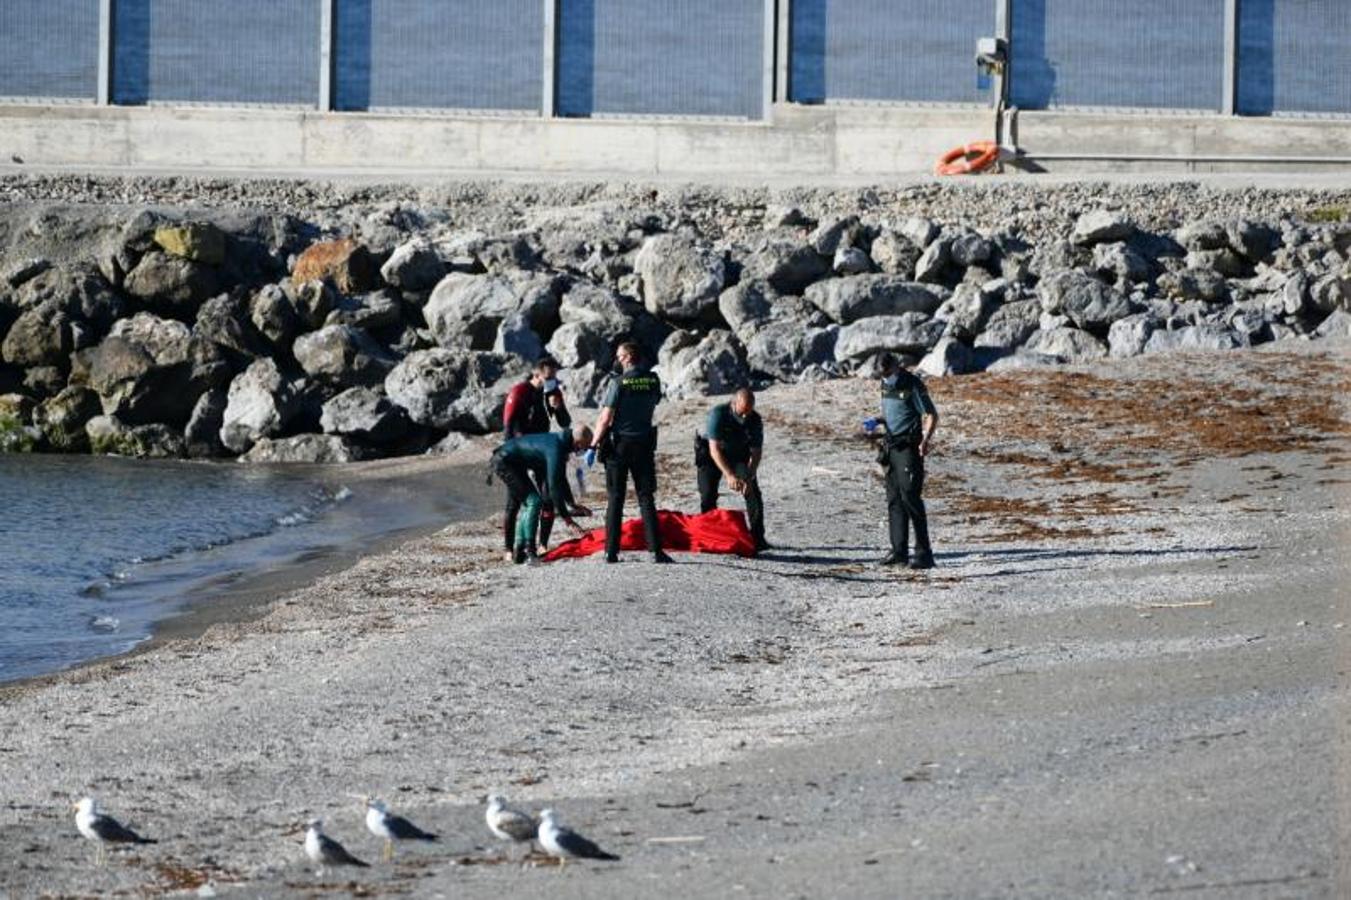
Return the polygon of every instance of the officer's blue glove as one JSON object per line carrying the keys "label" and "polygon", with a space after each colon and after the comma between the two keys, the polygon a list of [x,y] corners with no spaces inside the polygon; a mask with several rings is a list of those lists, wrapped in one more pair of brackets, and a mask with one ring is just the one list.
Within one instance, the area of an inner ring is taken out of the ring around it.
{"label": "officer's blue glove", "polygon": [[597,456],[597,452],[595,448],[589,448],[585,454],[585,463],[588,468],[593,467],[595,464]]}
{"label": "officer's blue glove", "polygon": [[865,419],[862,424],[864,428],[868,433],[873,433],[880,423],[880,420],[874,417],[870,417]]}

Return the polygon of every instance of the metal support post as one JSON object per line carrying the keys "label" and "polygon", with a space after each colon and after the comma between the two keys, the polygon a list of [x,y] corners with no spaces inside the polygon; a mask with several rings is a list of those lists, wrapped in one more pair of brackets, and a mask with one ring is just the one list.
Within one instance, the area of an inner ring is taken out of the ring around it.
{"label": "metal support post", "polygon": [[790,102],[791,52],[791,26],[792,0],[778,0],[775,27],[777,47],[773,97],[776,102],[785,103]]}
{"label": "metal support post", "polygon": [[336,25],[336,8],[337,0],[320,0],[321,7],[319,60],[320,60],[318,109],[325,112],[332,111],[335,105],[334,76]]}
{"label": "metal support post", "polygon": [[557,113],[557,72],[559,11],[560,0],[543,0],[543,54],[541,116],[546,119],[555,117]]}
{"label": "metal support post", "polygon": [[[1005,125],[1004,118],[1007,109],[1013,53],[1012,28],[1012,0],[996,0],[995,19],[995,35],[1006,47],[1004,62],[995,76],[994,86],[995,90],[995,121],[994,136],[997,147],[1004,147],[1006,143]],[[997,164],[997,171],[1003,172],[1002,159]]]}
{"label": "metal support post", "polygon": [[776,52],[778,24],[776,18],[776,0],[764,0],[763,7],[762,51],[762,119],[767,122],[771,120],[773,105],[776,93],[775,82],[777,69],[776,64]]}
{"label": "metal support post", "polygon": [[1224,27],[1224,69],[1222,102],[1220,112],[1225,115],[1236,115],[1238,111],[1237,97],[1238,81],[1239,21],[1238,0],[1225,0]]}
{"label": "metal support post", "polygon": [[112,99],[114,44],[114,0],[99,0],[99,38],[96,101],[99,105],[111,105]]}

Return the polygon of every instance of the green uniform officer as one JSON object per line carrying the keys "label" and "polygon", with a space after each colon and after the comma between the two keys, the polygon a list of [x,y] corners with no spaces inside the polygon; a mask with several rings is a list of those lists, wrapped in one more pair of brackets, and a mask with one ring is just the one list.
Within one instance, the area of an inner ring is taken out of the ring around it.
{"label": "green uniform officer", "polygon": [[[913,569],[928,569],[934,565],[922,492],[924,479],[924,464],[939,415],[921,378],[901,366],[893,356],[887,354],[882,360],[881,414],[887,431],[879,457],[885,469],[891,551],[880,561],[882,565],[908,566]],[[912,525],[915,533],[915,554],[912,560],[909,554],[909,531]],[[877,420],[869,420],[865,425],[874,426]]]}
{"label": "green uniform officer", "polygon": [[654,412],[662,397],[661,380],[650,369],[639,364],[640,354],[636,343],[626,342],[617,347],[616,357],[623,371],[611,385],[602,403],[602,411],[597,421],[593,447],[606,467],[607,504],[606,525],[606,562],[618,562],[624,503],[628,480],[632,477],[642,518],[647,545],[656,563],[668,563],[673,561],[662,549],[655,502],[655,492],[657,483],[655,457],[657,430],[652,423]]}
{"label": "green uniform officer", "polygon": [[765,539],[763,501],[757,477],[763,451],[763,421],[754,408],[754,394],[748,387],[736,392],[731,402],[714,406],[709,412],[706,425],[706,454],[702,441],[696,453],[696,465],[702,513],[717,508],[720,481],[725,477],[730,488],[744,497],[751,532],[758,552],[770,549]]}
{"label": "green uniform officer", "polygon": [[564,520],[576,527],[571,517],[590,515],[588,508],[575,504],[567,482],[568,459],[571,454],[583,452],[590,445],[592,437],[591,429],[580,425],[568,432],[549,432],[523,435],[507,441],[495,452],[491,462],[493,472],[505,485],[520,509],[513,544],[513,558],[516,563],[524,563],[535,557],[542,504],[544,500],[532,477],[532,473],[542,473],[539,484],[547,493],[547,499]]}

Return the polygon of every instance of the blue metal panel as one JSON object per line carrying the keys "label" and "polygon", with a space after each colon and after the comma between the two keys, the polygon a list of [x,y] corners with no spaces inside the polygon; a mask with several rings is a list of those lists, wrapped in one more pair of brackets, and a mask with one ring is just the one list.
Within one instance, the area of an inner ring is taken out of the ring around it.
{"label": "blue metal panel", "polygon": [[99,0],[0,0],[0,96],[10,97],[94,99],[96,95],[99,46]]}
{"label": "blue metal panel", "polygon": [[568,117],[598,114],[714,115],[758,118],[763,114],[764,0],[560,0],[557,92],[559,113]]}
{"label": "blue metal panel", "polygon": [[1012,5],[1011,98],[1014,104],[1027,110],[1077,106],[1219,110],[1223,97],[1224,0],[1014,0]]}
{"label": "blue metal panel", "polygon": [[1348,60],[1348,50],[1351,46],[1351,0],[1240,0],[1238,112],[1254,116],[1285,112],[1351,114],[1351,64]]}
{"label": "blue metal panel", "polygon": [[533,110],[541,109],[544,41],[543,0],[338,0],[336,16],[336,108],[350,110],[385,107]]}
{"label": "blue metal panel", "polygon": [[116,0],[114,22],[113,100],[122,104],[170,101],[213,103],[316,104],[318,100],[320,17],[320,0]]}
{"label": "blue metal panel", "polygon": [[978,86],[974,55],[978,37],[994,35],[996,10],[994,0],[792,0],[789,98],[796,102],[813,103],[834,100],[857,100],[962,103],[985,102],[989,94]]}

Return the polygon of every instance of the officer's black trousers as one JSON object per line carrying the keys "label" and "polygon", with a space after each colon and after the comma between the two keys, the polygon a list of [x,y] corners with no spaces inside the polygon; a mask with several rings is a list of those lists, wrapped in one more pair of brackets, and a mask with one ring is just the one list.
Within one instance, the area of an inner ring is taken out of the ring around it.
{"label": "officer's black trousers", "polygon": [[917,446],[910,444],[889,447],[887,454],[886,483],[891,550],[897,557],[908,558],[909,531],[912,524],[914,529],[916,554],[920,556],[932,555],[925,506],[921,496],[924,480],[924,463]]}
{"label": "officer's black trousers", "polygon": [[662,549],[655,502],[656,478],[654,441],[650,438],[630,438],[617,436],[614,441],[613,450],[606,462],[607,505],[606,522],[606,554],[612,556],[618,553],[623,519],[623,509],[628,480],[631,474],[642,518],[648,549],[655,554]]}
{"label": "officer's black trousers", "polygon": [[[518,498],[512,490],[508,488],[505,501],[503,535],[505,548],[509,551],[513,549],[517,518],[523,498]],[[539,535],[539,544],[548,545],[554,518],[554,508],[541,482],[539,492],[542,496]],[[537,483],[544,480],[536,476]]]}
{"label": "officer's black trousers", "polygon": [[[763,500],[757,480],[751,477],[748,462],[731,463],[734,473],[749,484],[744,496],[747,515],[752,535],[757,545],[765,542]],[[722,471],[714,464],[697,466],[697,474],[701,503],[701,512],[707,512],[717,508],[719,489],[722,478]]]}

